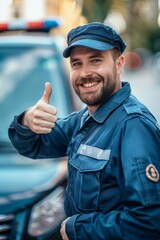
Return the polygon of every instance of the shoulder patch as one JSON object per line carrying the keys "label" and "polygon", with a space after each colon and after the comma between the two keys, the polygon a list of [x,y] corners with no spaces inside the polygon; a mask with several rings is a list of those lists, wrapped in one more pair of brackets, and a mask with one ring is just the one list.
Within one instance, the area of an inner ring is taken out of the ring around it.
{"label": "shoulder patch", "polygon": [[146,177],[150,180],[154,182],[158,182],[160,180],[159,173],[155,166],[153,164],[149,164],[146,168]]}

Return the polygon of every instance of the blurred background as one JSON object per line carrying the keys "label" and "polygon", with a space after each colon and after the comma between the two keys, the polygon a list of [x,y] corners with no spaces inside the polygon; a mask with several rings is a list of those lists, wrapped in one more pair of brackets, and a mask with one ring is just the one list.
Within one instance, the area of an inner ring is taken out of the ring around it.
{"label": "blurred background", "polygon": [[0,18],[0,23],[4,23],[15,19],[36,20],[42,19],[46,17],[57,16],[63,18],[65,23],[63,28],[61,28],[61,33],[65,38],[68,31],[75,26],[89,22],[95,21],[99,21],[111,26],[117,30],[122,36],[127,44],[126,57],[126,67],[122,77],[123,80],[131,83],[133,92],[139,99],[143,101],[154,114],[160,122],[160,111],[159,107],[160,97],[160,0],[33,0],[0,0],[0,7],[1,11]]}
{"label": "blurred background", "polygon": [[8,135],[8,128],[14,116],[20,113],[37,102],[43,94],[45,81],[49,81],[53,87],[53,92],[50,103],[54,105],[58,111],[58,116],[63,117],[74,111],[79,110],[83,105],[76,96],[71,86],[69,78],[69,60],[62,57],[62,52],[66,45],[66,36],[69,30],[79,25],[94,21],[102,22],[113,27],[116,31],[120,33],[127,45],[125,53],[126,60],[126,64],[121,80],[130,82],[134,95],[138,97],[151,111],[160,123],[160,13],[160,0],[0,0],[0,239],[7,240],[61,240],[59,232],[62,220],[66,218],[63,207],[64,201],[64,194],[67,181],[67,159],[49,159],[33,161],[18,154],[11,144]]}

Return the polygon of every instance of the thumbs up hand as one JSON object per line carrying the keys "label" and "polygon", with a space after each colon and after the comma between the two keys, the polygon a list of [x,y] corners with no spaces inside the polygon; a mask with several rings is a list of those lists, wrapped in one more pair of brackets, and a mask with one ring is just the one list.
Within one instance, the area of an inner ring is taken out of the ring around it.
{"label": "thumbs up hand", "polygon": [[32,107],[26,111],[26,112],[23,118],[22,123],[25,126],[29,128],[34,132],[37,133],[47,133],[51,132],[52,128],[54,127],[55,123],[57,120],[57,112],[56,108],[49,103],[52,92],[52,88],[51,84],[47,82],[46,84],[45,82],[45,90],[40,100]]}

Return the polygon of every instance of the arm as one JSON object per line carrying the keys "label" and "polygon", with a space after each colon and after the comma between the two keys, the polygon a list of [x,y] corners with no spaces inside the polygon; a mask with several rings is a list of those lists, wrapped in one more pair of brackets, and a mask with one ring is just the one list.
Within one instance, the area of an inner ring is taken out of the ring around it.
{"label": "arm", "polygon": [[[145,239],[152,240],[160,238],[160,181],[159,177],[160,167],[160,131],[148,119],[138,118],[128,120],[120,130],[115,139],[116,143],[113,152],[114,156],[117,160],[117,181],[122,193],[124,206],[122,210],[113,210],[107,213],[94,212],[87,214],[75,215],[69,218],[66,223],[66,231],[67,235],[70,240],[78,240],[85,239],[90,240],[94,239],[103,240],[119,239],[136,240]],[[153,172],[154,168],[152,169],[147,168],[151,163],[157,170],[157,172]]]}
{"label": "arm", "polygon": [[[67,149],[72,133],[72,129],[75,129],[69,126],[69,124],[65,124],[66,122],[60,119],[56,122],[54,127],[50,133],[46,134],[38,134],[31,131],[30,129],[23,126],[19,123],[19,118],[21,118],[21,116],[17,116],[19,117],[15,117],[9,128],[9,137],[13,145],[18,151],[21,155],[34,159],[49,158],[54,158],[66,156],[66,153]],[[69,118],[69,117],[65,120],[70,123]]]}
{"label": "arm", "polygon": [[49,104],[49,101],[52,91],[51,85],[48,83],[46,83],[44,93],[41,99],[32,107],[23,114],[18,117],[15,117],[14,121],[11,124],[9,130],[9,137],[12,143],[19,153],[25,156],[32,158],[39,158],[60,157],[66,155],[66,151],[68,144],[69,139],[71,135],[71,130],[69,125],[65,124],[63,126],[63,121],[58,121],[59,123],[55,123],[57,122],[57,118],[56,114],[57,112],[55,107]]}

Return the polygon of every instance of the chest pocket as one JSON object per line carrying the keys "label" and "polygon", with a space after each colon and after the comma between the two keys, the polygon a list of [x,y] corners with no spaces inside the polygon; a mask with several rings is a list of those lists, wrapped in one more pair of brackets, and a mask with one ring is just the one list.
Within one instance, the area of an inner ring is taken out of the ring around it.
{"label": "chest pocket", "polygon": [[69,160],[70,182],[69,186],[70,190],[70,196],[74,202],[75,206],[76,207],[78,211],[85,213],[98,209],[99,203],[101,183],[100,179],[102,170],[103,170],[109,161],[110,154],[110,150],[105,150],[87,145],[81,144],[78,150],[78,153]]}

